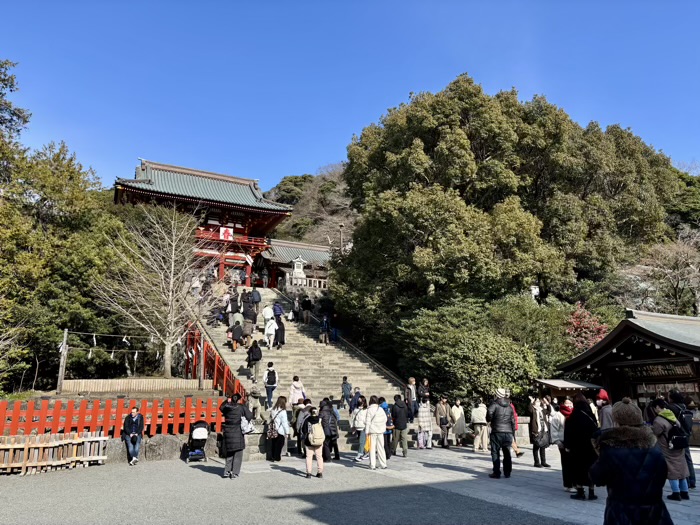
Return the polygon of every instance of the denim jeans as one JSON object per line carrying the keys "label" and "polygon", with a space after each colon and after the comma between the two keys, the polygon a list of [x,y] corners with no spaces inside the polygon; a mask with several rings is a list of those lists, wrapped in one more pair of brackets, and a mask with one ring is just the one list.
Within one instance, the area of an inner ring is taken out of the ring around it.
{"label": "denim jeans", "polygon": [[492,461],[493,465],[493,473],[500,475],[501,472],[500,457],[501,448],[503,452],[503,473],[509,477],[512,470],[511,449],[513,438],[513,433],[492,432],[490,440]]}
{"label": "denim jeans", "polygon": [[266,386],[267,400],[267,405],[268,409],[272,407],[273,405],[273,394],[276,389],[276,386]]}
{"label": "denim jeans", "polygon": [[357,457],[358,459],[362,457],[365,453],[366,435],[365,431],[364,429],[360,431],[359,441],[359,445]]}
{"label": "denim jeans", "polygon": [[126,441],[129,458],[138,458],[142,436],[137,436],[136,444],[132,444],[131,436],[126,436]]}
{"label": "denim jeans", "polygon": [[669,483],[673,492],[688,492],[688,484],[687,479],[682,479],[680,480],[669,480]]}

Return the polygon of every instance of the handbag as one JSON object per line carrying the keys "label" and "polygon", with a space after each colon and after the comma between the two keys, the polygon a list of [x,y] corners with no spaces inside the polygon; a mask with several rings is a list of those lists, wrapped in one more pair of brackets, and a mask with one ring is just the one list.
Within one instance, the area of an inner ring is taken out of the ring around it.
{"label": "handbag", "polygon": [[294,319],[294,314],[291,310],[287,315],[287,320],[289,321],[293,321]]}
{"label": "handbag", "polygon": [[449,421],[447,417],[446,416],[442,416],[441,418],[440,416],[440,426],[447,426],[449,425]]}
{"label": "handbag", "polygon": [[535,441],[538,447],[541,448],[547,448],[550,444],[550,442],[549,433],[545,432],[540,432],[537,437]]}
{"label": "handbag", "polygon": [[254,432],[255,428],[252,422],[248,420],[245,416],[241,416],[241,430],[243,434],[249,434]]}
{"label": "handbag", "polygon": [[366,439],[364,447],[364,452],[369,453],[369,452],[371,448],[371,437],[370,435],[366,435]]}

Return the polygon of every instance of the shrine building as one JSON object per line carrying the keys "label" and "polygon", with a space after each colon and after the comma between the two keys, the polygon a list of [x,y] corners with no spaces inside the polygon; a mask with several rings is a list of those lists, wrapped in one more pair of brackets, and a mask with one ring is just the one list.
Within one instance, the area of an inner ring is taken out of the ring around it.
{"label": "shrine building", "polygon": [[604,387],[615,401],[627,396],[643,408],[656,396],[663,395],[667,400],[670,389],[678,389],[683,395],[692,399],[696,405],[700,405],[700,318],[627,310],[626,318],[611,332],[593,347],[558,367],[562,372],[587,378]]}
{"label": "shrine building", "polygon": [[[174,204],[181,210],[201,217],[196,237],[202,242],[198,243],[197,255],[206,258],[215,258],[218,264],[218,277],[223,279],[229,269],[246,270],[246,287],[257,282],[251,277],[259,276],[266,270],[270,278],[270,286],[276,286],[278,277],[289,275],[285,282],[290,283],[294,259],[303,261],[301,274],[311,273],[320,277],[313,282],[317,288],[325,288],[325,267],[330,255],[329,247],[274,240],[269,236],[281,222],[291,216],[292,207],[265,199],[256,180],[237,177],[143,160],[136,168],[134,179],[116,179],[114,199],[116,204]],[[306,285],[312,287],[311,277]]]}

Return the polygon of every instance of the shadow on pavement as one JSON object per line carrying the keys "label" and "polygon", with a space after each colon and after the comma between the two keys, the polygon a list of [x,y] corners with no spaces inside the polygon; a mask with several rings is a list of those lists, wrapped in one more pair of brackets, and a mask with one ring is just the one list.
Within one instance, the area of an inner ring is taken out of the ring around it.
{"label": "shadow on pavement", "polygon": [[[341,490],[334,492],[317,492],[322,484],[331,484],[334,480],[309,480],[303,492],[282,496],[268,496],[269,501],[285,501],[285,506],[295,507],[295,511],[318,523],[330,525],[404,525],[408,523],[435,524],[477,524],[482,523],[524,525],[565,525],[566,522],[466,496],[457,496],[449,490],[441,490],[439,485],[450,485],[455,482],[431,485],[404,485],[393,487],[374,487],[358,490]],[[354,509],[350,513],[341,509]],[[294,501],[304,503],[298,506]]]}

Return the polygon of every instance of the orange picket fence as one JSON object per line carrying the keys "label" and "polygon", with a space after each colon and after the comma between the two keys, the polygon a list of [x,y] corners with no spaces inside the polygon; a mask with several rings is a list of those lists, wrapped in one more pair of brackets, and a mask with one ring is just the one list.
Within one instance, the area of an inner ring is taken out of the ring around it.
{"label": "orange picket fence", "polygon": [[189,434],[192,423],[199,420],[207,421],[211,430],[221,431],[223,419],[218,407],[224,398],[197,398],[187,397],[179,399],[147,400],[48,400],[23,402],[0,401],[0,436],[10,436],[52,433],[91,432],[102,431],[105,436],[120,437],[124,419],[130,413],[132,406],[137,406],[145,420],[145,435],[152,436],[159,434]]}

